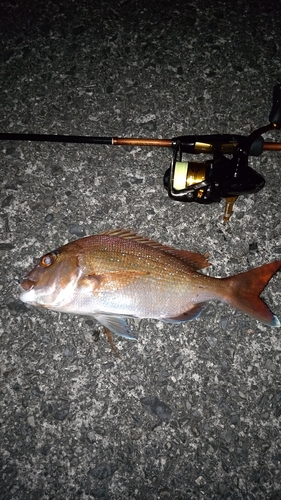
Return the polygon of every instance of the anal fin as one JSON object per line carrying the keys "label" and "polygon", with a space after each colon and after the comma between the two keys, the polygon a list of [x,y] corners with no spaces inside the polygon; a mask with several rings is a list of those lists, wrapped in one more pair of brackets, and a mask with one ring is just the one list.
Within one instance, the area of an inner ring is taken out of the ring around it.
{"label": "anal fin", "polygon": [[178,323],[192,320],[198,317],[201,313],[205,305],[205,303],[198,303],[191,307],[191,308],[180,315],[176,317],[163,319],[163,321],[167,322],[168,323]]}

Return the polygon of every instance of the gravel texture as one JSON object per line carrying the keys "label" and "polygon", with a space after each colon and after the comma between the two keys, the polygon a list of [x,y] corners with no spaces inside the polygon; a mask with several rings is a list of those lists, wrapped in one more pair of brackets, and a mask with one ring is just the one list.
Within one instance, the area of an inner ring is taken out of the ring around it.
{"label": "gravel texture", "polygon": [[[39,256],[70,240],[111,228],[127,227],[169,245],[210,254],[212,276],[226,276],[281,258],[280,186],[281,154],[272,152],[250,160],[251,165],[266,178],[266,187],[258,193],[238,199],[229,226],[222,224],[223,203],[204,206],[171,201],[162,186],[163,175],[170,162],[170,150],[159,149],[5,141],[0,142],[1,220],[1,319],[0,330],[1,420],[0,441],[1,463],[0,496],[3,500],[91,499],[178,500],[211,499],[280,499],[281,455],[280,420],[281,412],[280,329],[271,329],[221,303],[210,303],[198,320],[182,325],[172,326],[156,321],[130,321],[138,342],[115,338],[121,357],[116,358],[98,324],[90,318],[55,313],[26,307],[18,298],[17,283]],[[0,132],[22,132],[117,136],[172,137],[183,133],[246,133],[268,122],[273,86],[281,80],[281,5],[277,0],[221,1],[194,0],[128,1],[5,0],[0,2],[0,60]],[[275,276],[263,294],[270,307],[281,317],[280,275]],[[270,132],[265,139],[281,141],[280,132]]]}

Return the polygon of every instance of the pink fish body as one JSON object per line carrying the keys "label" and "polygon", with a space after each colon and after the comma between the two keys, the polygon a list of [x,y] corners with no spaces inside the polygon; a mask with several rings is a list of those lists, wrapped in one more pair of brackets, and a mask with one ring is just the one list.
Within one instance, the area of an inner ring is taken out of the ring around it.
{"label": "pink fish body", "polygon": [[197,271],[209,265],[205,257],[197,253],[175,249],[147,239],[130,231],[117,230],[83,238],[69,243],[43,256],[35,267],[23,280],[20,286],[20,299],[26,303],[68,313],[92,316],[109,330],[118,335],[133,338],[125,319],[126,317],[159,319],[168,322],[182,322],[193,319],[200,314],[206,302],[213,300],[219,300],[225,302],[270,326],[280,326],[279,320],[259,297],[260,294],[270,279],[281,267],[281,261],[276,261],[237,275],[225,278],[212,278]]}

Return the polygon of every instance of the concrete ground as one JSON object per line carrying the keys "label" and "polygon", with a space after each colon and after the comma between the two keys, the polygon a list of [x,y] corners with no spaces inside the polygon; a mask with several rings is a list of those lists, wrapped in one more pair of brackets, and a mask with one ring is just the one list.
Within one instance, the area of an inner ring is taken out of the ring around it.
{"label": "concrete ground", "polygon": [[[199,499],[280,499],[281,440],[280,436],[281,390],[280,362],[281,358],[280,328],[270,328],[224,304],[210,302],[198,320],[174,326],[155,320],[129,321],[138,342],[114,337],[121,356],[115,357],[99,325],[93,318],[55,313],[26,306],[19,301],[17,285],[38,257],[68,241],[111,228],[124,227],[171,246],[209,254],[211,276],[227,276],[281,258],[280,186],[281,153],[265,152],[258,158],[251,158],[250,165],[266,178],[266,186],[258,193],[239,198],[228,226],[222,223],[223,202],[207,206],[172,202],[163,187],[163,176],[170,163],[170,149],[0,141],[1,214],[1,321],[0,330],[1,420],[0,441],[1,465],[0,494],[1,500],[72,499],[194,500]],[[231,2],[199,0],[99,1],[0,1],[0,59],[0,132],[15,132],[168,138],[185,134],[229,133],[246,134],[268,122],[274,84],[281,82],[281,2],[257,0]],[[271,280],[263,295],[271,309],[281,318],[280,273]],[[281,141],[280,131],[267,133],[266,140]]]}

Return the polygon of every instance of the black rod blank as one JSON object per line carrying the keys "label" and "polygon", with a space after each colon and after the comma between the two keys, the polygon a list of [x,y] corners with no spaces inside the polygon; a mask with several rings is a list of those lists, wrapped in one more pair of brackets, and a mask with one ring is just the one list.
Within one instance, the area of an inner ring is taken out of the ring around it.
{"label": "black rod blank", "polygon": [[28,141],[49,142],[72,143],[83,143],[94,144],[113,145],[113,137],[103,137],[87,136],[65,135],[57,134],[59,135],[41,134],[7,133],[0,133],[0,140],[5,140]]}

